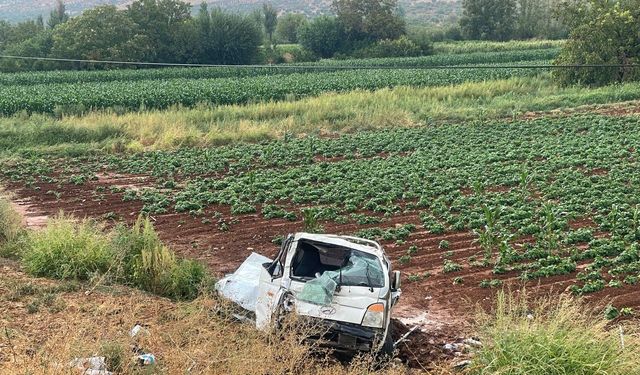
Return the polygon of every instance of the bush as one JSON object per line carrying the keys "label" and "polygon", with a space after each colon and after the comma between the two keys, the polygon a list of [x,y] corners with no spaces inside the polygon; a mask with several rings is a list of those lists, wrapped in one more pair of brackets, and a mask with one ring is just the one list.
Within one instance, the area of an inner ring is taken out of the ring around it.
{"label": "bush", "polygon": [[[588,0],[587,4],[569,3],[563,11],[564,22],[571,25],[572,29],[568,40],[556,61],[557,65],[583,65],[588,64],[619,65],[631,65],[640,63],[638,56],[638,45],[640,45],[640,15],[634,2],[607,2],[596,0]],[[602,68],[595,67],[575,69],[562,68],[554,70],[554,74],[563,84],[571,84],[604,85],[613,83],[640,79],[640,69],[627,67]]]}
{"label": "bush", "polygon": [[46,228],[29,236],[23,258],[27,271],[34,275],[62,279],[86,280],[93,276],[110,272],[116,281],[163,296],[179,300],[193,299],[197,297],[202,286],[209,278],[205,267],[196,261],[178,259],[172,251],[162,243],[148,218],[140,216],[132,228],[119,225],[112,233],[105,233],[102,227],[89,220],[78,221],[60,214],[49,222]]}
{"label": "bush", "polygon": [[122,282],[156,294],[175,299],[195,299],[199,293],[201,285],[208,277],[205,267],[196,261],[177,259],[174,253],[162,243],[148,217],[140,216],[131,229],[121,226],[116,229],[116,234],[113,241],[113,246],[120,255],[121,263],[117,277]]}
{"label": "bush", "polygon": [[353,57],[364,58],[374,58],[397,57],[415,57],[423,54],[423,50],[406,36],[403,36],[396,40],[381,40],[363,49],[357,51],[353,53]]}
{"label": "bush", "polygon": [[87,220],[77,222],[61,213],[50,221],[44,229],[31,234],[28,248],[24,251],[23,260],[27,271],[36,276],[43,276],[61,279],[70,279],[85,280],[96,274],[106,273],[113,264],[115,255],[108,238],[103,234],[102,229],[95,222]]}
{"label": "bush", "polygon": [[317,57],[310,51],[297,44],[291,45],[279,45],[272,49],[270,48],[265,48],[261,50],[261,57],[260,63],[276,64],[309,62],[316,61]]}
{"label": "bush", "polygon": [[569,296],[553,296],[529,302],[526,293],[515,296],[500,292],[498,296],[496,308],[494,314],[481,314],[480,321],[482,325],[481,331],[485,345],[476,353],[471,370],[472,374],[547,374],[638,374],[640,367],[640,361],[637,356],[640,345],[637,339],[631,335],[625,336],[625,346],[621,346],[619,332],[607,330],[607,321],[599,311],[585,307],[582,303]]}

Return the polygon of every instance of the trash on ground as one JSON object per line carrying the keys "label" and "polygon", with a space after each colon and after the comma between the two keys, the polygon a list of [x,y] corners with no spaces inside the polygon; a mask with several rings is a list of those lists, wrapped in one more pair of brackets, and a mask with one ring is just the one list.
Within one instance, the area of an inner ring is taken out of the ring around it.
{"label": "trash on ground", "polygon": [[95,357],[81,358],[76,358],[69,363],[70,368],[78,370],[80,374],[87,375],[112,375],[113,373],[107,370],[106,366],[105,357],[101,357],[93,356]]}
{"label": "trash on ground", "polygon": [[142,366],[155,365],[156,363],[156,359],[154,355],[149,353],[145,353],[138,356],[136,358],[137,363]]}
{"label": "trash on ground", "polygon": [[149,333],[145,326],[139,323],[136,323],[134,327],[130,330],[130,337],[134,337],[141,333],[147,334]]}
{"label": "trash on ground", "polygon": [[453,365],[453,369],[458,370],[463,370],[468,367],[471,363],[471,360],[462,360],[464,361],[457,362],[457,363]]}
{"label": "trash on ground", "polygon": [[397,345],[406,340],[410,334],[411,334],[419,328],[420,327],[416,325],[407,332],[401,337],[393,344],[394,348],[398,346]]}

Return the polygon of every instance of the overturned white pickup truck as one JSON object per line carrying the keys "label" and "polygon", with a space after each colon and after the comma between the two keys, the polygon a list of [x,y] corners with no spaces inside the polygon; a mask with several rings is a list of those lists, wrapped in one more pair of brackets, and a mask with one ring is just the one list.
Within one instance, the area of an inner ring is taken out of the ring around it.
{"label": "overturned white pickup truck", "polygon": [[278,315],[284,312],[292,312],[321,324],[325,329],[321,337],[309,338],[316,340],[339,351],[356,352],[360,351],[393,352],[393,344],[390,329],[391,310],[400,296],[400,271],[392,272],[391,264],[379,243],[366,239],[344,236],[298,233],[290,236],[284,241],[275,261],[254,253],[232,274],[226,276],[216,284],[216,288],[222,295],[254,313],[257,328],[265,330],[271,328]]}

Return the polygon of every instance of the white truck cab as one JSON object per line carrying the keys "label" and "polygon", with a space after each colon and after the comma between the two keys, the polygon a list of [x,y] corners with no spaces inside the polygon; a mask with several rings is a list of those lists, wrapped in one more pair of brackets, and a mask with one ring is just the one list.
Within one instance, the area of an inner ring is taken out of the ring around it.
{"label": "white truck cab", "polygon": [[392,273],[391,264],[378,242],[355,237],[304,233],[298,233],[287,237],[274,261],[253,253],[237,271],[218,282],[217,288],[223,295],[255,313],[257,329],[270,329],[277,318],[283,311],[294,312],[298,315],[317,322],[324,327],[322,337],[310,338],[320,340],[323,344],[340,351],[380,351],[391,352],[393,348],[390,330],[391,310],[400,296],[400,276],[398,271]]}

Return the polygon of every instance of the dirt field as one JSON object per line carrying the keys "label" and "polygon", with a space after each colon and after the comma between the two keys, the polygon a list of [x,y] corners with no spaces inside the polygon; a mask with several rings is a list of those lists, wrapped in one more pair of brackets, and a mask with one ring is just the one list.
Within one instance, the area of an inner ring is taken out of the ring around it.
{"label": "dirt field", "polygon": [[[466,267],[459,272],[442,273],[442,265],[446,252],[450,252],[447,259],[461,262],[482,251],[475,240],[476,236],[471,232],[448,233],[436,236],[419,228],[420,220],[416,212],[387,218],[380,225],[391,228],[396,224],[414,223],[419,229],[410,235],[406,243],[399,245],[391,241],[382,242],[391,259],[398,259],[413,244],[421,249],[406,266],[396,263],[395,267],[403,272],[403,295],[395,315],[409,324],[420,324],[425,336],[414,337],[414,344],[419,348],[417,356],[439,356],[443,344],[471,334],[468,330],[476,307],[490,308],[496,288],[483,288],[478,285],[484,279],[498,278],[515,290],[525,285],[532,296],[555,292],[562,292],[575,281],[575,274],[545,278],[523,284],[514,272],[494,276],[488,267]],[[173,213],[153,216],[156,228],[163,240],[182,256],[198,259],[206,264],[218,275],[231,272],[253,251],[272,257],[277,253],[279,247],[271,242],[274,237],[302,230],[301,220],[292,222],[282,219],[266,219],[257,214],[231,216],[229,206],[208,207],[206,213],[221,212],[231,224],[227,232],[219,231],[216,226],[186,214]],[[65,185],[60,199],[45,193],[54,187],[38,183],[39,190],[23,189],[14,184],[7,187],[16,193],[16,205],[25,216],[26,224],[31,227],[41,226],[48,216],[54,215],[61,210],[82,217],[122,219],[130,223],[136,219],[141,207],[141,202],[122,202],[122,193],[108,194],[105,200],[95,200],[93,193],[98,186],[116,186],[142,187],[148,184],[149,178],[142,176],[112,176],[108,179],[102,179],[79,186]],[[617,289],[608,288],[585,297],[599,304],[614,303],[621,306],[640,307],[640,288],[628,285]],[[350,233],[373,225],[323,223],[326,233]],[[424,274],[427,271],[431,276],[423,280],[411,282],[405,277],[410,274]],[[590,219],[571,223],[572,228],[590,226]],[[446,251],[437,246],[444,239],[451,245]],[[455,285],[451,281],[458,276],[462,281]]]}

